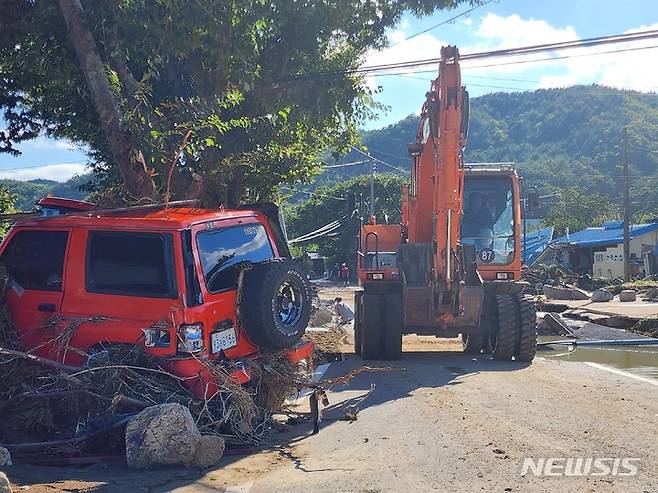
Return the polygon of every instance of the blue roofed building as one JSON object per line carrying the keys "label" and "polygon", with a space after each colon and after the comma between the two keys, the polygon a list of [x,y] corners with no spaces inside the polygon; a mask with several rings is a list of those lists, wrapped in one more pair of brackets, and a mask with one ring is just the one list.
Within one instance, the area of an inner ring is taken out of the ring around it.
{"label": "blue roofed building", "polygon": [[536,259],[547,247],[553,239],[554,227],[549,227],[547,228],[539,229],[521,234],[522,257],[523,263],[530,266]]}
{"label": "blue roofed building", "polygon": [[[617,278],[623,276],[623,221],[608,221],[600,227],[592,227],[557,238],[550,243],[550,247],[537,260],[542,263],[557,263],[575,272],[582,274],[590,274],[595,277]],[[644,224],[636,224],[630,225],[630,256],[632,276],[647,275],[656,273],[656,257],[658,257],[658,220]]]}

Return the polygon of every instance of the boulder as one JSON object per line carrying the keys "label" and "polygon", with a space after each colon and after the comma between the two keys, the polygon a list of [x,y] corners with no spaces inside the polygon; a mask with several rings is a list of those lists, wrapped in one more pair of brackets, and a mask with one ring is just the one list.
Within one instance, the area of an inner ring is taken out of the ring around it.
{"label": "boulder", "polygon": [[609,301],[613,299],[613,295],[608,291],[602,289],[598,289],[593,292],[590,298],[592,302],[605,302]]}
{"label": "boulder", "polygon": [[11,455],[8,449],[4,448],[5,447],[0,447],[0,467],[5,466],[11,466],[13,465]]}
{"label": "boulder", "polygon": [[622,302],[632,302],[636,301],[636,295],[637,297],[636,291],[632,290],[622,290],[619,295],[619,300]]}
{"label": "boulder", "polygon": [[556,286],[544,285],[543,288],[543,293],[546,297],[550,299],[565,300],[572,300],[573,298],[572,289],[563,287]]}
{"label": "boulder", "polygon": [[590,293],[586,291],[579,288],[572,288],[572,299],[575,300],[589,300],[591,295]]}
{"label": "boulder", "polygon": [[222,457],[225,449],[225,441],[222,437],[214,435],[203,435],[199,441],[193,460],[189,466],[201,468],[207,468],[218,464]]}
{"label": "boulder", "polygon": [[315,327],[319,327],[327,324],[331,322],[333,317],[333,312],[325,307],[321,306],[316,308],[312,311],[311,318],[308,326]]}
{"label": "boulder", "polygon": [[655,288],[651,288],[644,294],[643,299],[646,301],[658,301],[658,288],[654,287]]}
{"label": "boulder", "polygon": [[0,471],[0,493],[12,493],[11,485],[7,477],[4,473]]}
{"label": "boulder", "polygon": [[126,428],[126,453],[127,465],[134,469],[145,469],[156,466],[169,465],[187,465],[193,462],[201,437],[200,433],[189,410],[176,402],[149,407],[130,420]]}

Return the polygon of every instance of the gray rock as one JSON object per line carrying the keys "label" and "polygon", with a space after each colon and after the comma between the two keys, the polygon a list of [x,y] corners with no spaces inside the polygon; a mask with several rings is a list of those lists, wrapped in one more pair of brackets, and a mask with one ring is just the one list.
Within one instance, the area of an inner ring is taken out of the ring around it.
{"label": "gray rock", "polygon": [[543,288],[543,293],[546,297],[550,299],[565,300],[572,300],[573,298],[572,289],[563,287],[556,286],[544,285]]}
{"label": "gray rock", "polygon": [[4,448],[5,447],[0,447],[0,467],[3,466],[11,466],[13,465],[11,455],[8,449]]}
{"label": "gray rock", "polygon": [[333,315],[332,311],[325,307],[321,306],[313,310],[309,324],[310,326],[315,327],[319,327],[329,323],[332,321]]}
{"label": "gray rock", "polygon": [[590,296],[591,301],[596,302],[605,302],[609,301],[613,299],[613,295],[609,292],[605,290],[601,289],[598,289],[592,293],[591,298]]}
{"label": "gray rock", "polygon": [[572,299],[575,300],[589,300],[591,295],[591,294],[586,291],[583,290],[578,288],[572,288]]}
{"label": "gray rock", "polygon": [[622,290],[619,295],[619,300],[622,302],[632,302],[636,301],[636,297],[637,295],[635,291],[633,290]]}
{"label": "gray rock", "polygon": [[0,471],[0,493],[12,493],[11,485],[7,477],[4,473]]}
{"label": "gray rock", "polygon": [[194,467],[203,468],[207,468],[218,464],[222,457],[225,449],[225,441],[222,437],[214,435],[206,435],[201,437],[199,442],[193,459],[190,465]]}
{"label": "gray rock", "polygon": [[139,469],[146,469],[154,466],[167,465],[187,465],[193,462],[197,447],[201,439],[201,435],[188,409],[178,403],[170,403],[149,407],[130,420],[126,428],[126,452],[127,464],[130,468]]}

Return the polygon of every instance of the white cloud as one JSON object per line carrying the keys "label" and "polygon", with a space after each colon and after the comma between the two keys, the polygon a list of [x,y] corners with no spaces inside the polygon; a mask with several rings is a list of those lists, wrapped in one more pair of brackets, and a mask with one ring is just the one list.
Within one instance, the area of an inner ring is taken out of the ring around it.
{"label": "white cloud", "polygon": [[471,26],[473,21],[472,18],[468,17],[462,20],[463,24],[468,25],[466,26]]}
{"label": "white cloud", "polygon": [[526,20],[515,14],[507,17],[503,17],[490,13],[483,18],[474,35],[485,41],[490,49],[493,43],[494,49],[516,47],[579,39],[573,27],[555,28],[545,21],[531,18]]}
{"label": "white cloud", "polygon": [[[564,61],[564,66],[568,74],[582,82],[597,82],[604,85],[647,92],[658,90],[658,66],[652,62],[658,50],[636,49],[656,46],[655,40],[648,39],[641,41],[611,45],[607,45],[587,50],[571,50],[569,54],[585,54],[600,53],[597,55],[572,58]],[[624,34],[641,31],[658,29],[658,23],[647,26],[642,26],[625,32]],[[621,50],[624,49],[632,49],[633,51],[614,53],[604,53],[613,50]]]}
{"label": "white cloud", "polygon": [[[398,30],[393,32],[389,36],[391,46],[379,51],[372,50],[367,53],[363,65],[368,66],[404,62],[411,60],[434,58],[439,58],[441,46],[448,44],[426,33],[405,41],[405,32]],[[426,67],[418,69],[419,70],[426,70]]]}
{"label": "white cloud", "polygon": [[77,149],[77,146],[71,142],[67,140],[58,139],[54,139],[43,136],[39,136],[34,139],[21,143],[20,147],[25,148],[29,148],[43,150],[51,149],[68,150],[73,151]]}
{"label": "white cloud", "polygon": [[[489,12],[481,21],[474,31],[474,42],[462,48],[461,53],[476,53],[502,49],[536,45],[566,41],[571,41],[579,39],[574,27],[569,26],[562,28],[555,27],[544,20],[532,19],[524,19],[516,14],[504,17]],[[464,69],[479,67],[483,65],[497,65],[484,67],[478,70],[478,74],[501,75],[518,74],[534,68],[537,64],[515,64],[520,61],[529,60],[528,56],[509,56],[502,58],[493,58],[481,60],[466,61],[462,65]],[[545,54],[539,54],[535,58],[546,58]]]}
{"label": "white cloud", "polygon": [[54,164],[37,167],[32,167],[20,169],[12,169],[4,170],[0,169],[0,178],[12,179],[22,181],[26,181],[36,179],[47,179],[62,182],[67,180],[77,174],[83,173],[87,171],[86,165],[78,163],[61,163],[59,164]]}

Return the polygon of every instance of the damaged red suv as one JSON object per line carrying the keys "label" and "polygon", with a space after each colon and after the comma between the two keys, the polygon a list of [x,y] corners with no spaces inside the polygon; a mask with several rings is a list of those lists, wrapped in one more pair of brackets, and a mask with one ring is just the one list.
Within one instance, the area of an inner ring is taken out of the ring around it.
{"label": "damaged red suv", "polygon": [[83,366],[89,356],[112,345],[140,344],[168,370],[184,379],[198,397],[213,391],[212,377],[206,363],[222,365],[237,382],[244,383],[250,380],[248,360],[263,351],[286,351],[293,363],[307,358],[312,351],[312,344],[300,342],[310,317],[311,293],[308,281],[290,257],[284,229],[276,206],[271,203],[237,210],[207,210],[184,206],[130,208],[105,211],[82,211],[44,217],[30,217],[16,222],[0,246],[0,259],[8,275],[8,285],[5,297],[23,348],[40,356],[77,366]]}

